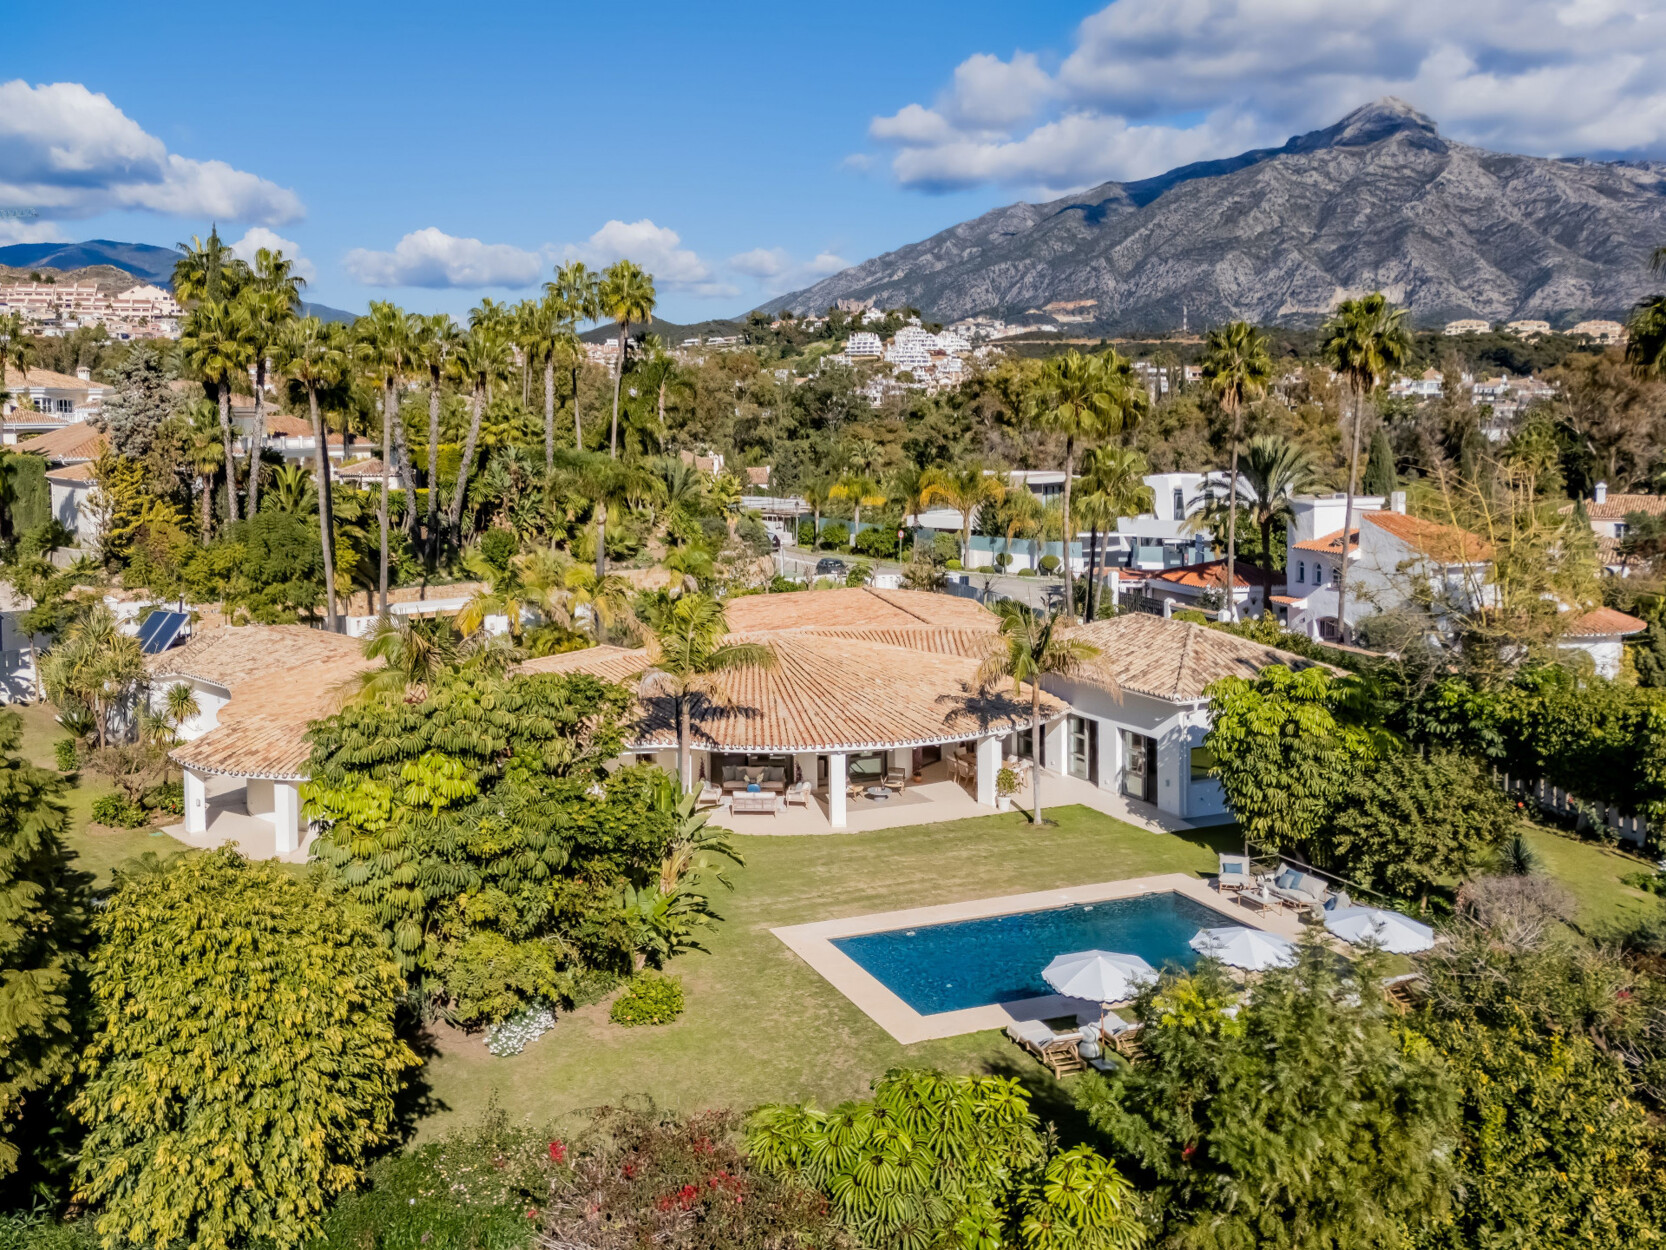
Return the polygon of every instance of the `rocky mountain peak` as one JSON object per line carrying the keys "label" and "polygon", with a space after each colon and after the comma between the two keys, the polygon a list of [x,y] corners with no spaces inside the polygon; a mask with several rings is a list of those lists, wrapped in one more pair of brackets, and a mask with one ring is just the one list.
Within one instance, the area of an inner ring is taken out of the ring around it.
{"label": "rocky mountain peak", "polygon": [[1387,96],[1353,110],[1331,126],[1292,138],[1283,150],[1290,152],[1307,152],[1331,148],[1366,146],[1405,132],[1422,141],[1422,145],[1438,150],[1445,147],[1435,122],[1404,101],[1392,96]]}

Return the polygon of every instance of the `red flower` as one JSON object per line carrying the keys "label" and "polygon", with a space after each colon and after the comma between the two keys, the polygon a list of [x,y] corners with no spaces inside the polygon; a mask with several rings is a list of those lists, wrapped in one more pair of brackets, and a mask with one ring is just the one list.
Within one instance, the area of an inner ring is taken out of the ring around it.
{"label": "red flower", "polygon": [[525,1214],[525,1218],[531,1219],[535,1219],[538,1214],[536,1208],[529,1208]]}
{"label": "red flower", "polygon": [[623,1176],[627,1179],[631,1179],[635,1177],[637,1169],[637,1165],[633,1163],[626,1163],[623,1167]]}
{"label": "red flower", "polygon": [[567,1157],[567,1148],[563,1142],[558,1140],[552,1140],[548,1147],[548,1153],[551,1161],[558,1164],[565,1162]]}

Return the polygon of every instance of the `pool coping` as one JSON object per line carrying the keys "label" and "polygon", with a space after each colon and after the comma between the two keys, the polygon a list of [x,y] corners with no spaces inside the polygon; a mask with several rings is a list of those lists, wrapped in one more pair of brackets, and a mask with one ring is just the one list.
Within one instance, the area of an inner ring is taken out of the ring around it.
{"label": "pool coping", "polygon": [[1200,879],[1183,873],[1173,873],[855,916],[771,929],[771,933],[899,1043],[910,1044],[1005,1027],[1012,1022],[1072,1015],[1098,1005],[1056,994],[931,1014],[920,1014],[857,962],[833,945],[833,940],[905,927],[934,925],[1165,892],[1176,892],[1217,912],[1235,924],[1296,938],[1302,931],[1297,919],[1285,913],[1254,913],[1237,906]]}

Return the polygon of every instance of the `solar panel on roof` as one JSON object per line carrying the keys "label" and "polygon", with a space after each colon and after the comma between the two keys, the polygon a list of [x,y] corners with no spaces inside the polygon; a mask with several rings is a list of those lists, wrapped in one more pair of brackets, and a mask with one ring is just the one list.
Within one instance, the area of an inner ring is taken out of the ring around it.
{"label": "solar panel on roof", "polygon": [[150,655],[164,651],[174,643],[189,620],[188,613],[173,611],[154,611],[141,625],[138,637],[143,654]]}

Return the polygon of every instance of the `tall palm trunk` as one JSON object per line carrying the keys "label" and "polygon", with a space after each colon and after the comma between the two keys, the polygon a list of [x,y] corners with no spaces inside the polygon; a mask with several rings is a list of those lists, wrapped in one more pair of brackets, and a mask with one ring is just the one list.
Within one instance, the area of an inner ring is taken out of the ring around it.
{"label": "tall palm trunk", "polygon": [[1361,415],[1360,389],[1356,383],[1350,387],[1353,410],[1353,424],[1349,482],[1346,497],[1337,580],[1337,619],[1338,641],[1348,643],[1348,631],[1346,623],[1346,610],[1347,574],[1349,559],[1349,536],[1351,531],[1354,500],[1357,484]]}
{"label": "tall palm trunk", "polygon": [[394,454],[394,468],[399,478],[405,497],[405,503],[400,526],[408,539],[414,531],[417,513],[414,471],[402,419],[397,404],[392,425]]}
{"label": "tall palm trunk", "polygon": [[690,715],[687,695],[678,698],[678,775],[681,788],[685,794],[692,789],[690,739]]}
{"label": "tall palm trunk", "polygon": [[1263,552],[1263,557],[1262,561],[1263,569],[1268,575],[1268,583],[1270,587],[1273,570],[1273,554],[1270,546],[1272,526],[1272,519],[1270,515],[1264,513],[1258,522]]}
{"label": "tall palm trunk", "polygon": [[448,519],[455,543],[461,546],[461,520],[467,483],[482,421],[485,402],[484,383],[477,379],[472,399],[470,426],[452,500]]}
{"label": "tall palm trunk", "polygon": [[1061,546],[1064,577],[1064,617],[1067,621],[1075,618],[1074,583],[1071,556],[1073,530],[1071,522],[1071,495],[1074,459],[1074,438],[1067,434],[1065,443]]}
{"label": "tall palm trunk", "polygon": [[213,474],[201,474],[202,487],[201,508],[201,521],[203,540],[205,544],[209,541],[212,529],[212,512]]}
{"label": "tall palm trunk", "polygon": [[232,430],[230,418],[230,387],[228,379],[221,379],[216,388],[223,449],[227,479],[228,520],[235,523],[239,518]]}
{"label": "tall palm trunk", "polygon": [[325,576],[326,622],[329,632],[339,632],[339,621],[335,595],[333,545],[333,510],[329,458],[324,427],[319,408],[316,386],[308,386],[307,391],[311,418],[315,441],[316,464],[319,481],[318,489],[320,530]]}
{"label": "tall palm trunk", "polygon": [[571,388],[575,434],[575,450],[583,451],[582,421],[579,404],[579,385],[580,367],[576,362],[570,370],[571,380]]}
{"label": "tall palm trunk", "polygon": [[620,322],[615,390],[613,399],[612,422],[610,441],[610,456],[617,460],[617,444],[618,420],[627,335],[628,322]]}
{"label": "tall palm trunk", "polygon": [[429,436],[427,458],[428,495],[426,513],[426,540],[430,570],[436,566],[439,542],[438,538],[439,462],[441,371],[439,365],[430,365],[431,385],[429,400]]}
{"label": "tall palm trunk", "polygon": [[545,428],[546,472],[553,472],[555,430],[554,381],[554,372],[553,355],[546,358],[544,370]]}
{"label": "tall palm trunk", "polygon": [[258,514],[259,501],[261,457],[265,439],[263,396],[266,377],[266,366],[265,351],[261,350],[257,354],[254,393],[254,427],[249,455],[247,507],[247,514],[251,519]]}
{"label": "tall palm trunk", "polygon": [[389,530],[388,515],[389,493],[389,466],[392,455],[392,431],[396,400],[395,383],[390,379],[385,387],[382,413],[381,488],[379,511],[380,552],[379,557],[379,613],[385,618],[388,612],[389,576]]}
{"label": "tall palm trunk", "polygon": [[1227,619],[1237,620],[1235,567],[1236,559],[1236,495],[1238,471],[1240,428],[1239,404],[1235,400],[1232,405],[1232,446],[1231,450],[1228,489],[1228,536],[1225,587]]}
{"label": "tall palm trunk", "polygon": [[1043,768],[1045,752],[1041,711],[1039,677],[1031,679],[1032,697],[1032,765],[1031,771],[1032,807],[1032,822],[1035,827],[1040,827],[1042,820],[1041,793],[1041,775]]}
{"label": "tall palm trunk", "polygon": [[596,508],[596,538],[595,569],[598,580],[605,575],[606,560],[605,547],[606,515],[607,509],[605,503],[598,502]]}
{"label": "tall palm trunk", "polygon": [[1090,531],[1091,552],[1089,561],[1088,584],[1086,595],[1086,617],[1089,622],[1096,620],[1099,594],[1098,573],[1099,565],[1098,528],[1096,520]]}

